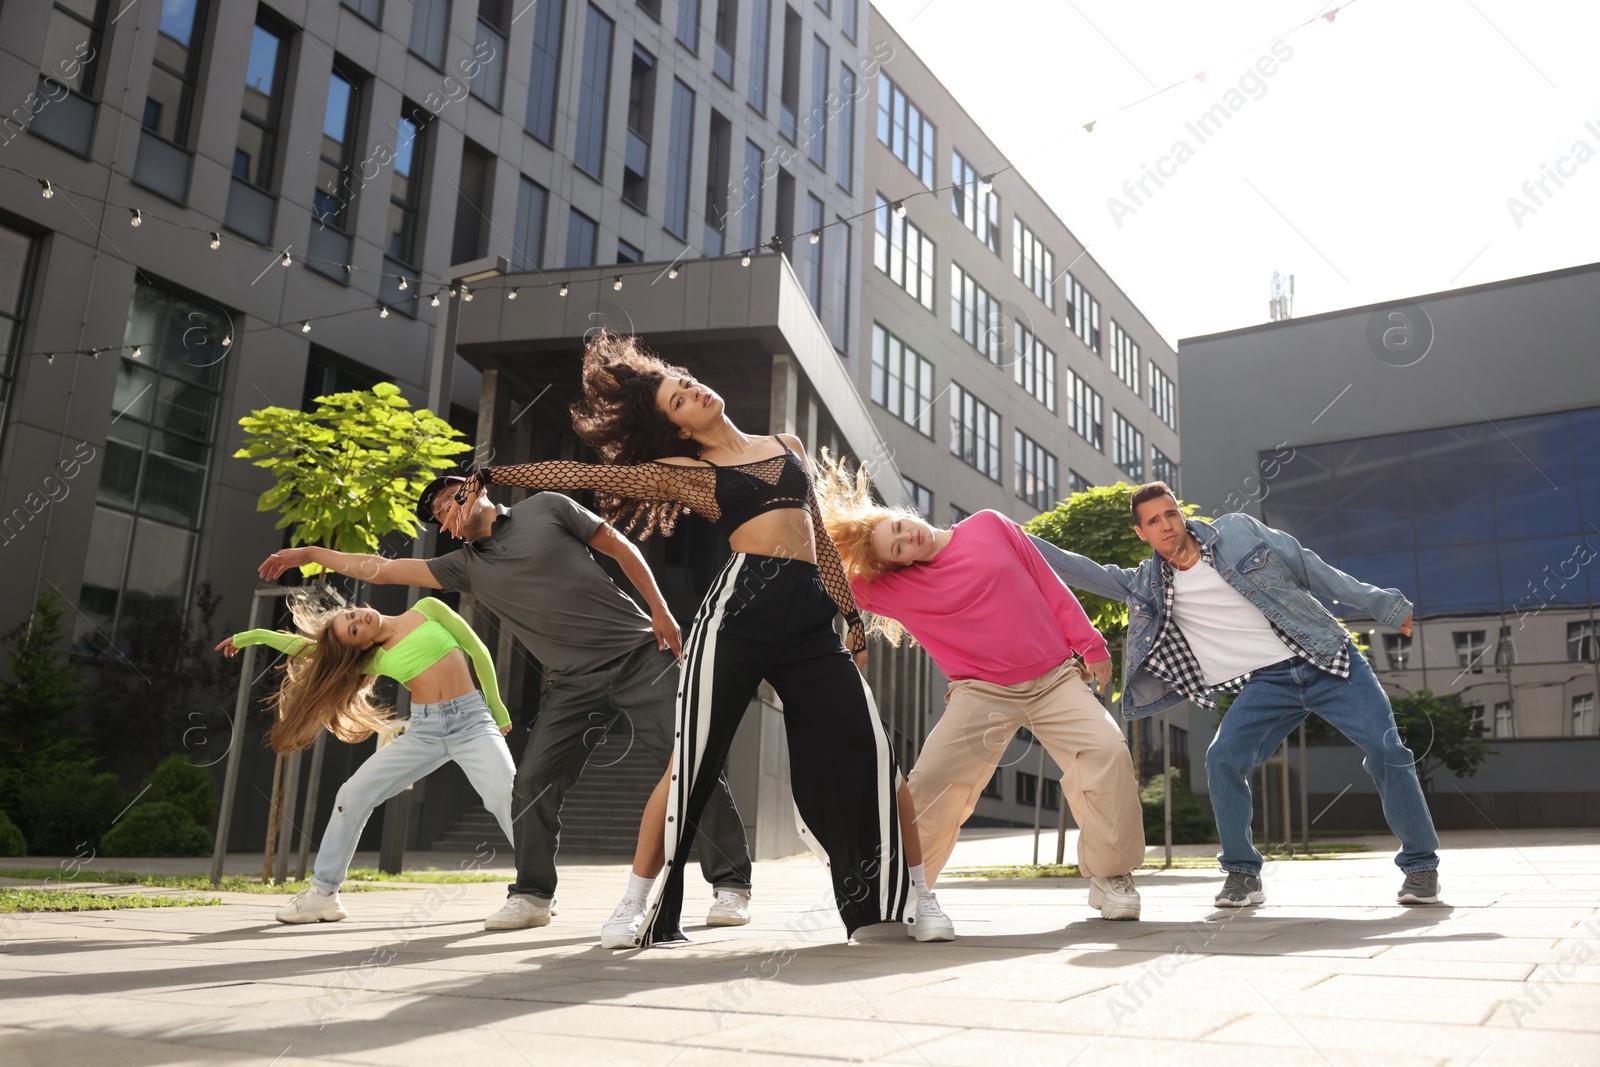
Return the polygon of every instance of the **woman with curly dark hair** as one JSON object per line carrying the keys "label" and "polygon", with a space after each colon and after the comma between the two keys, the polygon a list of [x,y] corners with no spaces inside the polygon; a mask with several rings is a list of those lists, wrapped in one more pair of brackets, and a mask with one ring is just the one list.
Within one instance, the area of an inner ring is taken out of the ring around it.
{"label": "woman with curly dark hair", "polygon": [[[589,489],[597,492],[597,511],[629,533],[670,535],[679,514],[695,510],[727,536],[733,554],[706,593],[685,640],[675,727],[675,757],[646,810],[630,885],[602,935],[602,946],[619,948],[685,938],[680,929],[683,859],[740,721],[764,678],[782,699],[794,798],[805,833],[828,865],[840,914],[850,935],[876,923],[905,922],[917,940],[950,940],[954,930],[921,880],[921,858],[908,794],[868,687],[856,667],[865,660],[865,635],[835,548],[824,532],[801,442],[789,435],[746,435],[726,417],[722,398],[687,372],[642,350],[635,339],[601,332],[585,350],[582,397],[572,407],[575,430],[607,460],[601,465],[557,461],[479,470],[457,496],[463,503],[489,483],[537,489]],[[839,614],[848,621],[854,664],[832,625]],[[653,884],[664,864],[668,877]]]}

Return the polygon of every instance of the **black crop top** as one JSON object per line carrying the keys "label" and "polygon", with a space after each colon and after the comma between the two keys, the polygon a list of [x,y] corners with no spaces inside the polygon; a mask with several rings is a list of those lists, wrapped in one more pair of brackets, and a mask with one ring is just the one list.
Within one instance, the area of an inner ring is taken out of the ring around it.
{"label": "black crop top", "polygon": [[769,511],[792,508],[809,511],[819,568],[824,584],[851,629],[847,647],[853,652],[865,649],[864,628],[834,544],[826,532],[805,460],[785,444],[782,456],[733,466],[669,464],[657,461],[633,465],[591,464],[563,460],[481,469],[476,473],[482,484],[500,484],[539,490],[587,489],[626,500],[679,502],[710,520],[721,533],[729,535],[745,523]]}

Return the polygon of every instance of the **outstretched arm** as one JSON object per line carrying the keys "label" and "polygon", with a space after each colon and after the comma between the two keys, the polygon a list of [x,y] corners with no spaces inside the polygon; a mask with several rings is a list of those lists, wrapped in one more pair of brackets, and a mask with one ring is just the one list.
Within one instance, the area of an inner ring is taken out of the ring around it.
{"label": "outstretched arm", "polygon": [[1249,515],[1235,513],[1225,517],[1230,522],[1244,521],[1310,590],[1343,604],[1353,605],[1369,614],[1371,618],[1385,625],[1399,629],[1408,629],[1414,605],[1397,589],[1381,589],[1366,583],[1327,563],[1314,551],[1303,546],[1290,534],[1265,525]]}
{"label": "outstretched arm", "polygon": [[260,566],[258,573],[263,580],[272,581],[291,568],[313,564],[373,584],[398,584],[437,589],[442,587],[433,576],[424,559],[393,559],[376,555],[339,552],[316,546],[301,546],[273,552]]}
{"label": "outstretched arm", "polygon": [[538,463],[478,469],[457,494],[458,502],[469,499],[487,484],[499,484],[538,490],[586,489],[625,499],[681,503],[713,520],[720,514],[715,499],[715,469],[710,467],[654,462],[632,465],[590,464],[567,461],[549,461]]}
{"label": "outstretched arm", "polygon": [[504,732],[510,728],[510,718],[500,693],[493,659],[482,640],[460,615],[436,598],[426,597],[418,601],[413,609],[443,626],[472,660],[478,680],[496,723]]}
{"label": "outstretched arm", "polygon": [[1045,562],[1067,585],[1114,600],[1128,601],[1135,570],[1112,565],[1103,565],[1076,553],[1069,552],[1034,535],[1027,536]]}
{"label": "outstretched arm", "polygon": [[225,657],[232,657],[242,648],[254,645],[265,645],[290,656],[297,656],[308,652],[314,644],[310,639],[302,635],[267,629],[256,629],[238,633],[219,642],[215,650],[222,651]]}

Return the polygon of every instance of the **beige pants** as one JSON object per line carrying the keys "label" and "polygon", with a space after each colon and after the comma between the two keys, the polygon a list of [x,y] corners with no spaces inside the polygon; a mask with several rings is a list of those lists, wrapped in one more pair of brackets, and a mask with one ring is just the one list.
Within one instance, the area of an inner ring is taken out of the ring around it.
{"label": "beige pants", "polygon": [[1062,792],[1079,829],[1078,862],[1084,876],[1109,876],[1129,872],[1143,863],[1145,842],[1137,781],[1124,737],[1116,722],[1094,696],[1077,661],[1071,659],[1039,678],[1007,687],[971,679],[950,683],[945,711],[924,745],[908,781],[915,805],[926,880],[932,886],[951,854],[962,825],[970,815],[1017,729],[1027,727],[1063,771]]}

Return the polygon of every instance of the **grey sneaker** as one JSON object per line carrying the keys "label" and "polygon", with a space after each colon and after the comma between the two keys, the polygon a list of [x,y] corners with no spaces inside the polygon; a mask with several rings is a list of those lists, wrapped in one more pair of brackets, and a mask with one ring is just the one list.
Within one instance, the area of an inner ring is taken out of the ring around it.
{"label": "grey sneaker", "polygon": [[1419,904],[1430,904],[1438,902],[1439,882],[1437,870],[1426,870],[1407,874],[1398,894],[1399,903],[1408,905]]}
{"label": "grey sneaker", "polygon": [[1221,908],[1240,908],[1265,903],[1265,894],[1260,877],[1236,872],[1228,872],[1225,884],[1215,897],[1215,906]]}

